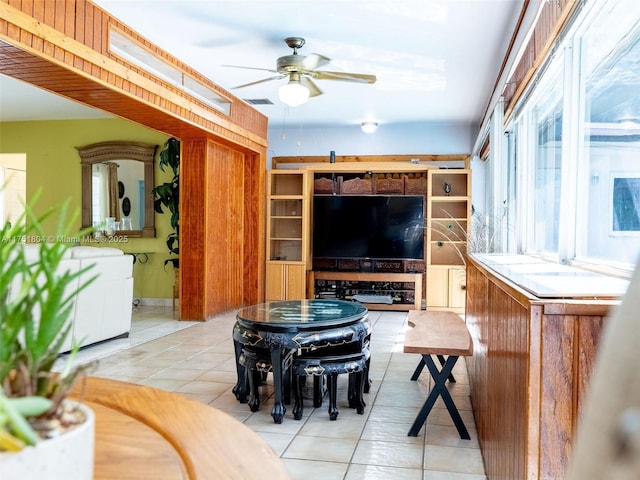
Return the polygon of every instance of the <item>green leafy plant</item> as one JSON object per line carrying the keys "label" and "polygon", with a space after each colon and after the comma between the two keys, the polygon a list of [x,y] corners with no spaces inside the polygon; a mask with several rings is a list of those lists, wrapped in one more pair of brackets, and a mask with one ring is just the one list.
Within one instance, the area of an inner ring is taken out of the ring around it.
{"label": "green leafy plant", "polygon": [[[154,210],[158,213],[163,214],[165,207],[171,215],[170,222],[173,231],[167,236],[166,243],[170,254],[179,255],[179,178],[180,156],[180,144],[178,140],[172,137],[166,141],[159,155],[159,166],[163,172],[168,167],[173,175],[172,179],[153,188],[152,192],[154,196]],[[164,265],[171,263],[175,268],[179,268],[179,258],[175,257],[165,260]]]}
{"label": "green leafy plant", "polygon": [[[70,314],[75,296],[96,277],[91,278],[77,288],[71,287],[75,280],[86,272],[90,267],[74,272],[61,272],[59,267],[69,246],[64,240],[72,237],[70,226],[77,220],[77,214],[67,219],[68,201],[59,208],[53,207],[40,216],[34,213],[33,206],[37,200],[37,195],[35,200],[26,205],[24,214],[13,224],[6,222],[0,231],[0,383],[2,390],[0,397],[0,449],[11,450],[34,444],[39,437],[46,438],[47,433],[37,432],[33,424],[56,424],[45,420],[60,418],[63,412],[62,404],[78,377],[89,365],[72,367],[77,348],[73,349],[61,373],[52,370],[63,343],[71,330]],[[59,216],[54,242],[38,243],[39,254],[35,260],[29,260],[25,254],[24,243],[27,238],[47,239],[41,223],[55,213]],[[79,233],[76,237],[90,233],[90,229]]]}

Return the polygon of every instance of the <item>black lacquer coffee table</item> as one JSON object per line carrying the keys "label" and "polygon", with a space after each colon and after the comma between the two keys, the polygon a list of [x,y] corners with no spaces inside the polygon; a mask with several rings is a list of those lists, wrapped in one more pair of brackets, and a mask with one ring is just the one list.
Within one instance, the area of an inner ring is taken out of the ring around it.
{"label": "black lacquer coffee table", "polygon": [[270,353],[273,372],[274,392],[274,405],[271,413],[275,423],[281,423],[286,410],[283,400],[283,372],[295,354],[307,351],[319,351],[323,348],[337,346],[361,340],[370,335],[371,329],[367,317],[368,310],[361,303],[329,299],[310,299],[306,300],[282,301],[269,302],[244,308],[237,313],[233,336],[238,376],[237,383],[233,390],[239,401],[246,401],[247,392],[244,367],[238,362],[243,346],[266,348]]}

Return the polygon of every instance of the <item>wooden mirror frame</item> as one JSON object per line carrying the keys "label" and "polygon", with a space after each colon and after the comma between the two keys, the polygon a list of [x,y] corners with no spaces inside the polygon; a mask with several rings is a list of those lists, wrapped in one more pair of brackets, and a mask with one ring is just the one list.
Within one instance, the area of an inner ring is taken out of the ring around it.
{"label": "wooden mirror frame", "polygon": [[123,230],[118,233],[129,237],[152,238],[156,237],[155,223],[154,201],[152,191],[155,184],[154,173],[155,156],[158,145],[145,144],[133,142],[114,141],[112,142],[101,142],[80,147],[76,147],[81,159],[82,183],[82,228],[92,227],[92,168],[93,164],[117,160],[130,160],[143,162],[144,166],[145,214],[145,223],[142,230]]}

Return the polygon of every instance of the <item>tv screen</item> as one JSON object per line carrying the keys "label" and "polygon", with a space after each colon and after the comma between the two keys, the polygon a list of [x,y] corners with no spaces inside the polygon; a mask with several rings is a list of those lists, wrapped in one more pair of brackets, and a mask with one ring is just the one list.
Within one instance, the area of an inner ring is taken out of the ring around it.
{"label": "tv screen", "polygon": [[328,196],[314,196],[313,205],[313,258],[362,258],[385,259],[424,259],[424,196],[392,196],[382,195],[360,196]]}

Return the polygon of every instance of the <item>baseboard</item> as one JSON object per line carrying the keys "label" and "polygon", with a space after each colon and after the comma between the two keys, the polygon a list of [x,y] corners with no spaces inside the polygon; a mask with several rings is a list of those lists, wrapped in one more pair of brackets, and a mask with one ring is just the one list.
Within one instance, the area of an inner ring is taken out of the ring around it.
{"label": "baseboard", "polygon": [[[145,297],[134,297],[133,300],[134,305],[139,306],[152,306],[173,307],[173,299],[169,298]],[[176,306],[180,305],[179,304],[179,299],[175,299]]]}

